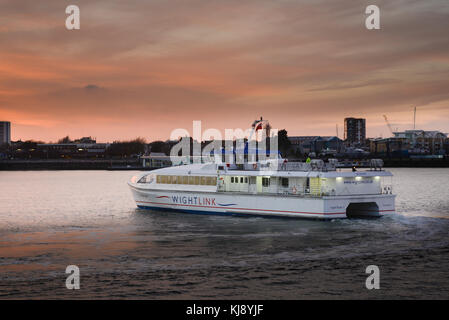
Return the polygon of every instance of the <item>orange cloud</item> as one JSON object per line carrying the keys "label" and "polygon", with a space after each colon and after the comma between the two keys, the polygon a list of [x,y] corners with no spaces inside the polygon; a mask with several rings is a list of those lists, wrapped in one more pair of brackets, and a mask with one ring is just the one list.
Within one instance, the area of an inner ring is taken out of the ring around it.
{"label": "orange cloud", "polygon": [[56,0],[43,3],[6,1],[2,13],[4,20],[0,29],[0,118],[13,122],[12,139],[56,140],[68,134],[74,137],[90,134],[103,142],[143,136],[150,140],[168,138],[171,130],[181,127],[189,129],[193,120],[202,120],[205,127],[226,128],[246,128],[253,119],[262,116],[271,120],[274,127],[287,128],[290,134],[335,134],[335,123],[342,125],[344,116],[366,116],[369,135],[389,134],[381,114],[388,113],[400,126],[406,126],[413,105],[420,105],[421,124],[429,129],[449,130],[448,106],[449,66],[447,32],[449,28],[448,12],[441,8],[444,1],[412,2],[404,8],[388,1],[382,2],[382,30],[370,32],[363,27],[364,4],[348,0],[246,1],[231,0],[221,1],[192,0],[150,1],[79,1],[82,17],[81,30],[71,32],[64,28],[64,3]]}

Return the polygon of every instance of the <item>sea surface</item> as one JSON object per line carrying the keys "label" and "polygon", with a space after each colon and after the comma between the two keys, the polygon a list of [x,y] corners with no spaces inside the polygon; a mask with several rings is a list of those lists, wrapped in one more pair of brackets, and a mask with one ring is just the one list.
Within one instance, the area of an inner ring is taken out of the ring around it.
{"label": "sea surface", "polygon": [[[0,172],[0,299],[278,299],[449,299],[449,169],[429,168],[393,168],[397,213],[377,219],[356,219],[325,221],[212,216],[152,211],[137,209],[126,182],[136,172],[128,171],[28,171]],[[77,265],[80,270],[80,290],[68,290],[65,285],[67,265]],[[380,290],[368,290],[365,285],[368,265],[377,265],[380,271]]]}

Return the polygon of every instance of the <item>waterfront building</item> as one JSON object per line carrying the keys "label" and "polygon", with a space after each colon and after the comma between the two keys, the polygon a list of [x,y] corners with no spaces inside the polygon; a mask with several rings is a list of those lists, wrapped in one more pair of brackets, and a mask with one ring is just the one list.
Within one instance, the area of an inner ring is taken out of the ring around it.
{"label": "waterfront building", "polygon": [[292,136],[288,138],[291,144],[291,148],[295,153],[306,154],[312,153],[319,154],[323,152],[329,152],[329,151],[337,153],[341,151],[343,144],[342,140],[335,136]]}
{"label": "waterfront building", "polygon": [[344,118],[344,139],[349,146],[360,146],[364,144],[366,139],[366,120],[362,118]]}
{"label": "waterfront building", "polygon": [[[102,157],[105,153],[110,144],[106,143],[97,143],[67,143],[45,144],[37,144],[37,150],[43,153],[46,157],[55,158],[83,158]],[[93,142],[85,140],[83,141],[89,142]]]}
{"label": "waterfront building", "polygon": [[10,144],[11,142],[11,123],[8,121],[0,121],[0,145],[5,143]]}
{"label": "waterfront building", "polygon": [[394,132],[394,137],[400,139],[404,139],[407,141],[411,153],[424,154],[444,154],[445,152],[444,148],[447,140],[447,134],[435,130],[431,131],[419,130],[407,130],[400,132]]}
{"label": "waterfront building", "polygon": [[408,156],[408,151],[410,147],[408,140],[404,138],[399,138],[392,137],[388,138],[370,139],[370,150],[371,154],[378,155],[387,156],[391,156],[395,158],[399,158],[404,156]]}
{"label": "waterfront building", "polygon": [[144,167],[155,168],[161,168],[168,167],[172,166],[172,162],[169,156],[164,153],[152,152],[148,155],[142,156],[140,158],[142,162],[142,166]]}
{"label": "waterfront building", "polygon": [[383,154],[393,156],[422,155],[442,155],[447,154],[449,141],[446,134],[439,131],[409,130],[399,132],[394,132],[394,137],[379,139],[374,139],[370,141],[370,151],[374,154]]}

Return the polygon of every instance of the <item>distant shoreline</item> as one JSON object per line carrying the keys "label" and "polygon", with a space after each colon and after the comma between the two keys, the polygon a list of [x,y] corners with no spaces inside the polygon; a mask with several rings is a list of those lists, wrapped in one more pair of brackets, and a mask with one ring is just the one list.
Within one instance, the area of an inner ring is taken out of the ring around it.
{"label": "distant shoreline", "polygon": [[[141,163],[138,159],[126,160],[107,160],[103,159],[99,160],[83,160],[79,159],[73,160],[50,160],[0,160],[0,171],[11,171],[28,170],[32,171],[45,170],[114,170],[144,170],[148,171],[159,168],[143,167]],[[402,167],[417,168],[442,168],[449,167],[449,159],[384,159],[384,168],[398,168]]]}
{"label": "distant shoreline", "polygon": [[74,160],[0,160],[0,171],[8,171],[29,170],[33,171],[44,170],[136,170],[151,169],[149,168],[145,168],[141,165],[140,161],[136,159],[128,160],[85,160],[78,159]]}

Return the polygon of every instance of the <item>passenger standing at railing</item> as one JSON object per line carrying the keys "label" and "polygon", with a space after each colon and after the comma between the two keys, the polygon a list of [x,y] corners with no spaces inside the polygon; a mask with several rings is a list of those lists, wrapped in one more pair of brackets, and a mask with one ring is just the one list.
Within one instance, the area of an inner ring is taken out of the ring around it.
{"label": "passenger standing at railing", "polygon": [[287,159],[284,159],[284,160],[281,165],[281,170],[287,170]]}

